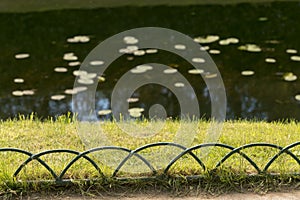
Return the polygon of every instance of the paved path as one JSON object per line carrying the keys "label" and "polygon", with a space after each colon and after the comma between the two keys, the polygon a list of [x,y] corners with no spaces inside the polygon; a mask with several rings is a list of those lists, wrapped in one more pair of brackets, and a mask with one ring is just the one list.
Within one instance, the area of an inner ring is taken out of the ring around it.
{"label": "paved path", "polygon": [[127,195],[107,196],[102,196],[86,197],[78,195],[66,195],[66,194],[62,196],[58,195],[33,195],[21,198],[24,200],[26,199],[30,200],[37,199],[45,200],[47,199],[68,200],[96,200],[112,200],[110,199],[123,200],[181,200],[179,199],[186,200],[300,200],[300,190],[297,191],[285,192],[277,192],[279,193],[274,192],[262,195],[250,193],[241,193],[227,194],[221,195],[217,197],[213,196],[199,196],[173,197],[169,195],[163,194],[136,194],[132,195],[126,194]]}

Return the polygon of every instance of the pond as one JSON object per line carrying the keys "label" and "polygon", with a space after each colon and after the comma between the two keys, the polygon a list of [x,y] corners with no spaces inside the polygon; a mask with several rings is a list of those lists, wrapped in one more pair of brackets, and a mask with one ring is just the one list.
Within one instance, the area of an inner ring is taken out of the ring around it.
{"label": "pond", "polygon": [[[300,120],[300,84],[299,80],[300,72],[300,2],[274,2],[272,3],[248,3],[217,5],[196,5],[174,6],[155,5],[151,6],[126,6],[107,8],[50,10],[52,11],[17,13],[0,13],[0,55],[0,118],[4,119],[34,112],[42,118],[64,114],[72,109],[72,97],[75,78],[79,75],[80,64],[92,49],[105,39],[118,33],[129,29],[141,27],[162,27],[172,29],[187,35],[199,42],[210,55],[216,64],[223,78],[227,97],[227,119],[260,119],[269,121],[290,118]],[[199,101],[201,116],[209,118],[211,111],[211,103],[206,85],[197,70],[191,70],[192,66],[185,60],[167,51],[154,49],[134,54],[125,54],[113,62],[101,77],[97,77],[98,83],[95,106],[100,118],[110,118],[111,101],[111,93],[118,80],[128,71],[141,64],[157,62],[172,67],[174,72],[180,72],[192,85]],[[148,84],[137,89],[129,100],[129,108],[139,108],[146,118],[152,105],[159,104],[165,107],[167,116],[175,118],[180,115],[180,107],[174,93],[167,88],[156,84]],[[82,82],[82,87],[75,92],[83,92],[89,84]],[[211,41],[200,41],[206,38]]]}

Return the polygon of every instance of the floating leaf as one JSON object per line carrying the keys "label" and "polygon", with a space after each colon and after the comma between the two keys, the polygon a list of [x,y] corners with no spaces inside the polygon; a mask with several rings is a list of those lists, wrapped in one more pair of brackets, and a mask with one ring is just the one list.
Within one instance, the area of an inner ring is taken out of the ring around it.
{"label": "floating leaf", "polygon": [[63,95],[55,95],[51,96],[51,99],[54,100],[58,101],[62,100],[67,96]]}
{"label": "floating leaf", "polygon": [[259,17],[258,20],[261,21],[267,21],[269,19],[266,17]]}
{"label": "floating leaf", "polygon": [[68,71],[68,69],[63,67],[58,67],[54,68],[55,73],[56,72],[63,73]]}
{"label": "floating leaf", "polygon": [[139,98],[128,98],[127,101],[129,103],[134,103],[139,101]]}
{"label": "floating leaf", "polygon": [[88,72],[83,70],[75,70],[74,72],[73,70],[73,75],[76,76],[80,76],[88,74]]}
{"label": "floating leaf", "polygon": [[106,80],[105,77],[101,76],[99,76],[97,77],[99,82],[104,82]]}
{"label": "floating leaf", "polygon": [[70,62],[69,61],[68,66],[74,67],[72,66],[77,66],[81,65],[81,62],[77,61],[73,61],[75,62]]}
{"label": "floating leaf", "polygon": [[146,70],[151,70],[154,68],[150,65],[139,65],[135,67],[138,69],[144,70],[148,71]]}
{"label": "floating leaf", "polygon": [[137,56],[141,56],[145,55],[145,51],[143,50],[137,50],[133,52],[133,55]]}
{"label": "floating leaf", "polygon": [[78,83],[86,85],[90,85],[94,83],[95,82],[91,79],[89,79],[79,78],[78,81]]}
{"label": "floating leaf", "polygon": [[212,43],[218,40],[219,40],[219,36],[215,35],[209,35],[206,37],[200,37],[194,38],[194,41],[198,43],[206,44],[208,43]]}
{"label": "floating leaf", "polygon": [[134,44],[138,43],[138,39],[132,36],[125,36],[123,39],[124,43],[127,44]]}
{"label": "floating leaf", "polygon": [[261,52],[262,50],[260,47],[255,44],[247,44],[245,45],[239,46],[238,49],[241,50],[251,52]]}
{"label": "floating leaf", "polygon": [[205,63],[205,59],[204,58],[200,58],[196,57],[198,58],[192,58],[192,62],[197,63]]}
{"label": "floating leaf", "polygon": [[30,57],[30,54],[28,53],[20,53],[15,55],[15,59],[25,59]]}
{"label": "floating leaf", "polygon": [[182,44],[178,44],[174,45],[174,48],[178,50],[185,50],[186,48],[186,46]]}
{"label": "floating leaf", "polygon": [[64,60],[69,61],[74,61],[78,60],[78,57],[76,56],[75,55],[73,52],[68,52],[70,53],[65,53],[63,57]]}
{"label": "floating leaf", "polygon": [[229,41],[225,39],[226,40],[220,40],[219,43],[221,45],[229,45],[231,43]]}
{"label": "floating leaf", "polygon": [[68,38],[67,41],[69,43],[86,43],[90,41],[90,37],[85,35],[77,35],[79,36],[75,36],[71,38]]}
{"label": "floating leaf", "polygon": [[255,72],[250,70],[244,70],[246,71],[242,71],[241,74],[241,75],[246,76],[250,76],[254,75]]}
{"label": "floating leaf", "polygon": [[185,86],[185,84],[181,82],[178,82],[173,85],[176,87],[181,88]]}
{"label": "floating leaf", "polygon": [[221,53],[221,51],[216,49],[213,49],[209,50],[210,55],[211,54],[216,54],[214,55],[219,54]]}
{"label": "floating leaf", "polygon": [[13,91],[12,94],[14,96],[23,96],[23,91],[16,90],[18,91]]}
{"label": "floating leaf", "polygon": [[276,63],[276,59],[272,58],[267,58],[266,57],[265,62],[270,63]]}
{"label": "floating leaf", "polygon": [[299,52],[295,49],[286,49],[286,53],[291,54],[297,54]]}
{"label": "floating leaf", "polygon": [[24,83],[24,79],[20,78],[16,78],[12,81],[14,81],[14,83]]}
{"label": "floating leaf", "polygon": [[34,95],[35,94],[34,90],[24,90],[23,93],[25,95]]}
{"label": "floating leaf", "polygon": [[210,47],[208,46],[201,46],[200,49],[202,51],[206,51],[210,49]]}
{"label": "floating leaf", "polygon": [[167,74],[173,74],[179,71],[176,69],[172,69],[174,68],[170,69],[166,69],[162,72],[164,73]]}
{"label": "floating leaf", "polygon": [[136,117],[136,118],[141,116],[143,111],[145,110],[142,108],[131,108],[129,109],[128,109],[130,116],[135,117]]}
{"label": "floating leaf", "polygon": [[287,72],[289,73],[285,73],[283,76],[283,78],[284,80],[289,82],[297,80],[297,76],[292,73],[293,72]]}
{"label": "floating leaf", "polygon": [[300,56],[291,56],[290,60],[291,59],[293,61],[300,61]]}
{"label": "floating leaf", "polygon": [[130,70],[132,74],[133,73],[136,74],[144,73],[148,70],[144,69],[142,69],[134,68]]}
{"label": "floating leaf", "polygon": [[95,61],[90,61],[90,63],[89,64],[93,66],[97,66],[105,64],[104,63],[104,61],[100,60],[93,60]]}
{"label": "floating leaf", "polygon": [[212,78],[216,78],[217,76],[217,74],[215,73],[211,74],[209,73],[205,75],[205,78],[209,78],[208,79]]}
{"label": "floating leaf", "polygon": [[192,69],[187,71],[189,72],[187,73],[194,74],[200,74],[204,73],[204,70],[202,69]]}
{"label": "floating leaf", "polygon": [[88,88],[84,86],[81,86],[73,88],[73,90],[77,91],[77,93],[82,92],[87,90]]}
{"label": "floating leaf", "polygon": [[219,44],[222,45],[236,44],[239,43],[239,39],[238,38],[234,38],[233,37],[225,39],[219,41]]}
{"label": "floating leaf", "polygon": [[106,110],[102,110],[98,111],[98,115],[107,115],[112,113],[112,111],[108,109]]}
{"label": "floating leaf", "polygon": [[158,49],[147,49],[146,52],[148,54],[154,54],[158,52]]}
{"label": "floating leaf", "polygon": [[148,65],[139,65],[137,66],[129,71],[131,71],[131,72],[136,74],[143,73],[149,70],[151,70],[154,68],[152,66]]}

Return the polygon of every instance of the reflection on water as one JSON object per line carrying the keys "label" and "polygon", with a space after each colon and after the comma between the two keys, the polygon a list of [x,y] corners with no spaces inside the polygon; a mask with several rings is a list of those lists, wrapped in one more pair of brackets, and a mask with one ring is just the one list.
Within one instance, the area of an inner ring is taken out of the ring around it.
{"label": "reflection on water", "polygon": [[[279,3],[222,5],[210,5],[175,7],[162,6],[150,7],[124,7],[108,9],[49,11],[18,14],[0,13],[0,20],[0,56],[0,118],[14,117],[19,113],[27,114],[35,111],[40,117],[53,116],[65,113],[71,109],[71,102],[72,94],[80,93],[84,94],[86,87],[94,81],[98,81],[95,105],[97,112],[102,110],[101,118],[110,118],[110,102],[111,92],[117,82],[124,74],[130,70],[134,73],[147,73],[147,68],[136,66],[146,63],[162,63],[173,68],[161,72],[166,76],[170,76],[180,73],[188,80],[193,87],[200,103],[200,111],[202,116],[209,117],[211,111],[209,93],[201,76],[204,72],[200,70],[196,70],[185,60],[165,51],[154,49],[135,50],[136,38],[128,37],[125,42],[131,47],[120,51],[133,54],[127,54],[114,61],[102,77],[78,70],[83,59],[98,43],[115,34],[128,29],[147,26],[165,27],[179,31],[192,37],[203,46],[202,50],[207,50],[215,61],[222,75],[226,89],[228,101],[227,118],[254,118],[272,120],[287,118],[300,119],[299,105],[300,84],[298,78],[300,74],[300,41],[299,37],[300,27],[298,20],[300,16],[300,3],[292,2]],[[173,93],[168,89],[159,85],[148,84],[137,89],[128,101],[131,108],[142,108],[141,113],[148,117],[151,106],[157,104],[163,105],[167,111],[167,116],[172,117],[180,116],[180,110],[178,101]],[[77,75],[83,87],[73,88],[74,80]],[[103,60],[94,60],[89,65],[103,65]],[[178,50],[185,50],[185,45],[179,44],[173,47]],[[177,82],[175,87],[186,87],[183,83]],[[213,78],[215,74],[205,74],[205,78]],[[198,57],[193,62],[206,62]]]}

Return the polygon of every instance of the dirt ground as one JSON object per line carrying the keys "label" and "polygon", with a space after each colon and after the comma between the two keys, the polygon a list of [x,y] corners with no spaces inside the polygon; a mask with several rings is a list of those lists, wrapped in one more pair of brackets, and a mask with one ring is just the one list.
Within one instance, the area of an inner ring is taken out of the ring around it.
{"label": "dirt ground", "polygon": [[242,200],[240,199],[247,200],[254,200],[252,199],[259,200],[300,200],[300,190],[295,191],[283,192],[273,192],[265,194],[243,193],[239,193],[225,194],[218,196],[206,195],[200,194],[196,196],[174,196],[167,194],[161,193],[157,194],[153,193],[144,194],[140,193],[134,194],[129,194],[107,195],[101,196],[100,194],[96,196],[85,196],[73,194],[72,195],[64,194],[63,195],[59,194],[34,194],[20,198],[20,199],[25,200],[44,200],[48,199],[67,200],[84,200],[82,199],[91,200],[107,200],[114,199],[119,200],[117,199],[128,200],[165,200],[180,200],[178,199],[187,200]]}

